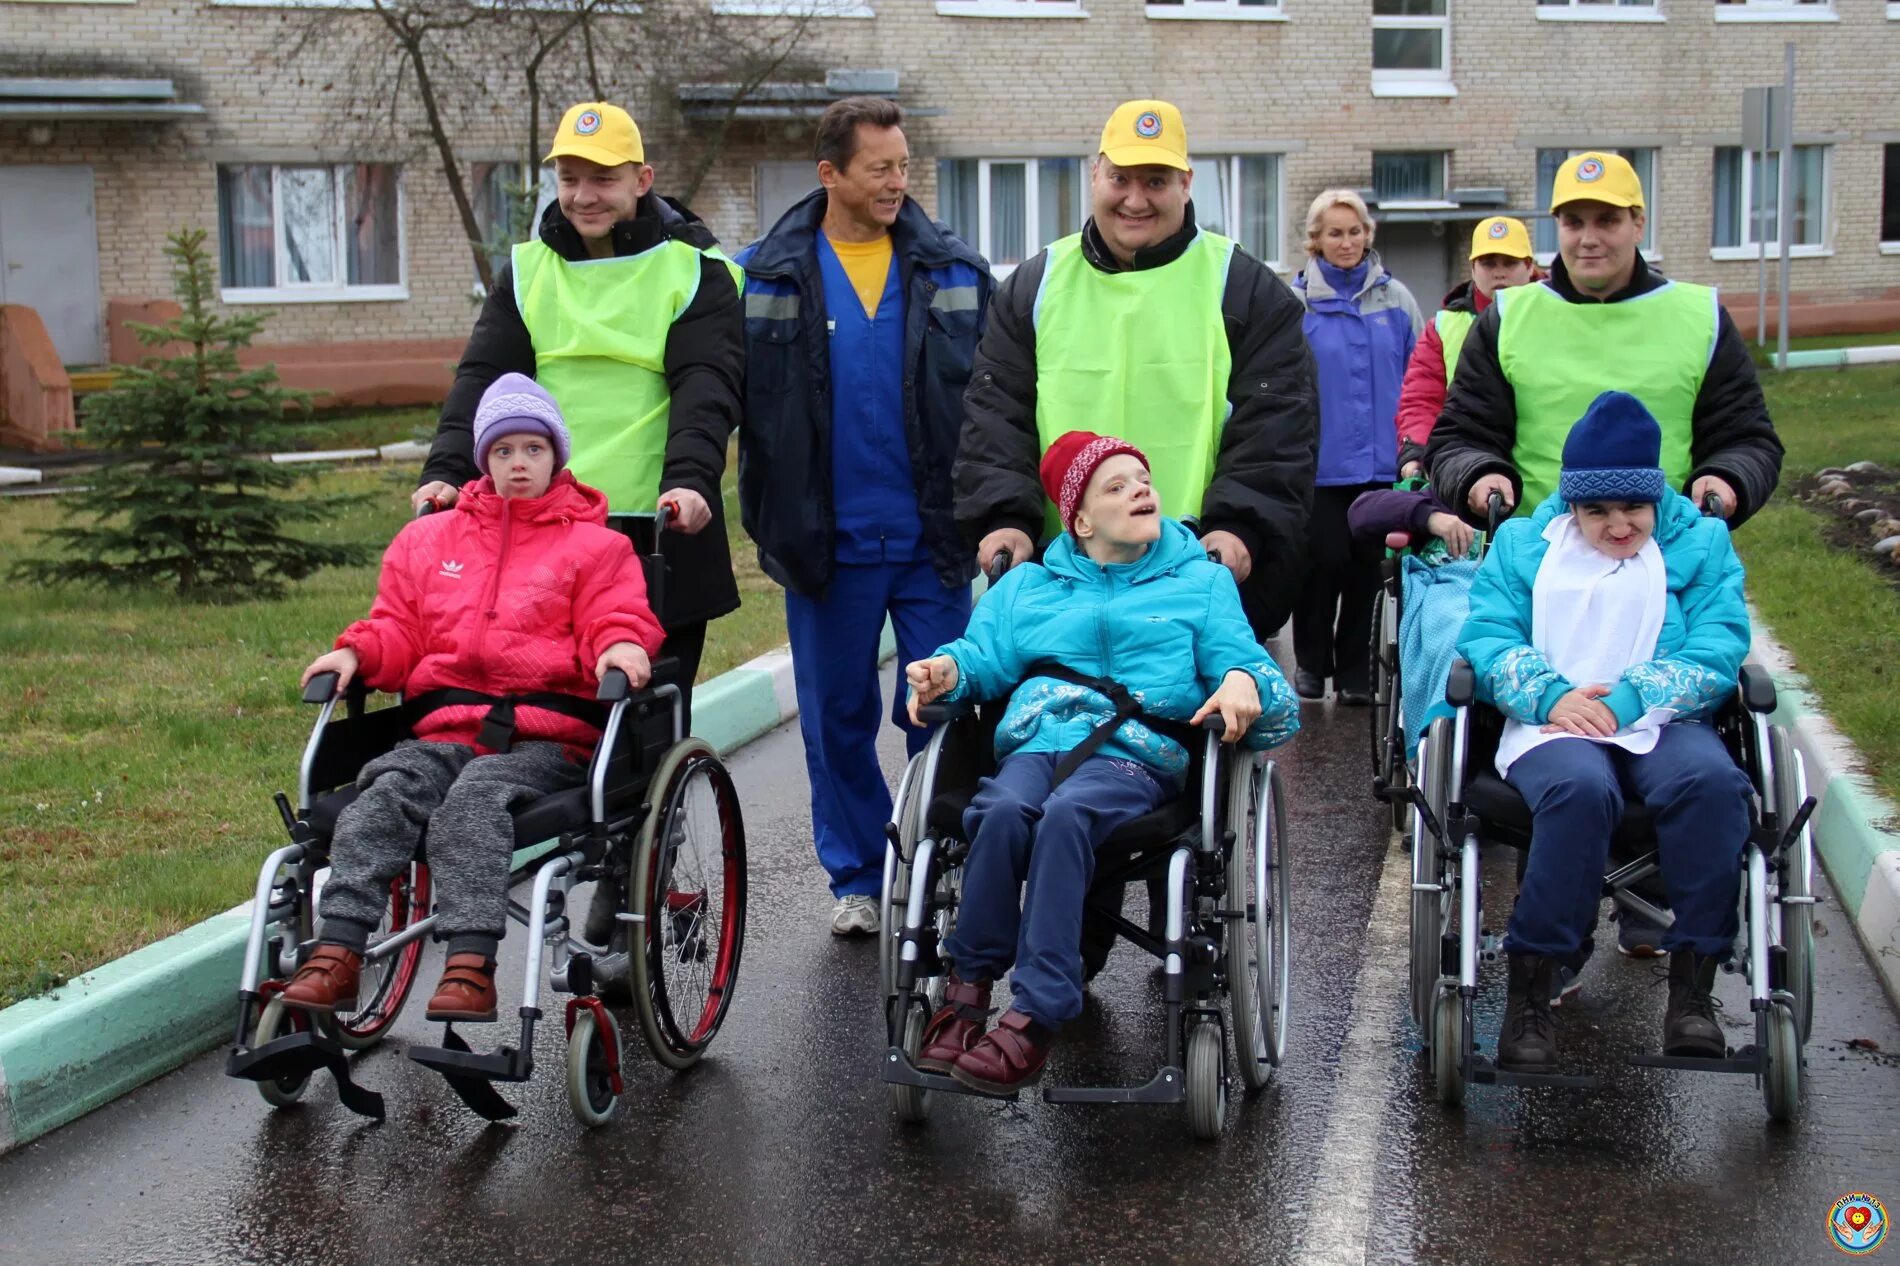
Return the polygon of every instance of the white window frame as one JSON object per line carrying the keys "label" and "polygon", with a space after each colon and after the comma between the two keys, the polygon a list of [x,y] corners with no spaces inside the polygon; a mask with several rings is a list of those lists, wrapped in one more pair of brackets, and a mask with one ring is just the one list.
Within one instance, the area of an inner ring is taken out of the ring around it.
{"label": "white window frame", "polygon": [[[551,165],[538,166],[537,206],[530,219],[529,232],[537,235],[541,216],[546,206],[556,201],[559,196],[556,175]],[[463,158],[464,168],[471,173],[477,164],[486,163],[495,166],[509,166],[519,170],[525,166],[518,158],[476,158]],[[471,270],[476,272],[472,285],[472,294],[478,299],[486,297],[487,289],[482,284],[471,260]],[[472,200],[479,191],[471,178],[468,190]]]}
{"label": "white window frame", "polygon": [[1238,0],[1180,0],[1179,3],[1166,4],[1148,3],[1144,6],[1146,17],[1157,20],[1195,20],[1287,22],[1283,0],[1268,0],[1264,3],[1243,4]]}
{"label": "white window frame", "polygon": [[1666,22],[1667,18],[1660,10],[1660,0],[1638,0],[1634,3],[1607,3],[1602,0],[1538,0],[1535,17],[1540,21],[1575,22],[1646,23]]}
{"label": "white window frame", "polygon": [[1732,0],[1728,3],[1714,3],[1714,20],[1718,23],[1810,22],[1839,22],[1833,0],[1820,0],[1811,4],[1800,0]]}
{"label": "white window frame", "polygon": [[[1721,146],[1716,149],[1738,149],[1742,157],[1741,204],[1740,208],[1741,242],[1734,246],[1711,246],[1708,257],[1715,261],[1752,261],[1758,259],[1761,248],[1753,238],[1754,194],[1753,182],[1757,156],[1755,151],[1736,146]],[[1832,210],[1831,182],[1834,157],[1832,144],[1806,145],[1796,142],[1795,150],[1818,148],[1822,151],[1819,208],[1816,216],[1821,230],[1821,241],[1812,244],[1794,243],[1788,251],[1791,258],[1820,258],[1833,256],[1829,220]],[[1764,244],[1769,257],[1780,257],[1780,237],[1786,226],[1783,219],[1793,219],[1777,214],[1777,239]],[[1711,177],[1711,194],[1715,183]],[[1788,161],[1785,153],[1780,161]],[[1710,215],[1713,222],[1713,201]]]}
{"label": "white window frame", "polygon": [[1371,15],[1371,30],[1434,30],[1441,33],[1443,55],[1441,68],[1435,70],[1371,68],[1372,96],[1377,97],[1456,97],[1457,90],[1452,81],[1453,72],[1451,30],[1453,0],[1445,0],[1445,13],[1441,15],[1417,16]]}
{"label": "white window frame", "polygon": [[711,10],[714,14],[728,16],[789,17],[811,17],[829,19],[870,19],[876,16],[870,4],[859,0],[712,0]]}
{"label": "white window frame", "polygon": [[394,163],[377,164],[396,168],[396,195],[398,282],[391,284],[352,285],[347,282],[348,250],[345,228],[347,217],[347,176],[354,163],[334,164],[285,162],[249,163],[227,158],[217,166],[269,166],[271,173],[271,209],[273,225],[273,275],[284,275],[285,229],[280,188],[283,171],[288,168],[328,168],[332,181],[332,224],[334,257],[345,280],[315,283],[279,283],[269,287],[220,287],[220,300],[228,305],[399,301],[409,299],[406,231],[406,184],[404,164]]}
{"label": "white window frame", "polygon": [[1374,177],[1375,195],[1378,210],[1421,210],[1454,209],[1460,205],[1448,197],[1451,184],[1451,150],[1411,150],[1393,149],[1374,151],[1374,165],[1378,156],[1385,154],[1434,154],[1439,157],[1440,186],[1447,196],[1439,199],[1407,199],[1386,201],[1376,199],[1376,172],[1368,172]]}
{"label": "white window frame", "polygon": [[1900,21],[1900,0],[1888,0],[1886,7],[1886,15],[1889,21]]}
{"label": "white window frame", "polygon": [[[1040,182],[1038,166],[1042,161],[1059,162],[1080,161],[1083,186],[1081,212],[1084,223],[1088,213],[1087,182],[1089,178],[1089,158],[1051,154],[1032,157],[1008,157],[969,159],[948,158],[944,161],[975,161],[977,165],[977,239],[973,244],[986,261],[993,261],[991,246],[991,172],[995,165],[1024,167],[1024,190],[1025,260],[1032,258],[1048,244],[1036,241],[1040,228]],[[1001,264],[991,262],[992,273],[999,282],[1008,276],[1021,263]]]}
{"label": "white window frame", "polygon": [[1217,153],[1190,154],[1190,162],[1198,173],[1203,164],[1219,163],[1223,166],[1221,189],[1225,193],[1221,233],[1244,248],[1239,228],[1240,212],[1240,187],[1242,160],[1250,158],[1269,158],[1275,163],[1276,199],[1274,213],[1275,230],[1271,256],[1260,261],[1276,271],[1281,271],[1286,250],[1287,223],[1286,218],[1286,154],[1276,151],[1263,151],[1244,153]]}
{"label": "white window frame", "polygon": [[1088,15],[1080,0],[936,0],[935,9],[939,16],[978,18],[999,18],[1017,20],[1055,19],[1085,19]]}
{"label": "white window frame", "polygon": [[[1656,211],[1660,198],[1662,146],[1612,146],[1592,145],[1576,146],[1546,145],[1533,150],[1533,189],[1535,198],[1542,199],[1547,196],[1539,184],[1538,155],[1545,150],[1562,149],[1569,158],[1588,151],[1617,153],[1622,149],[1651,151],[1650,172],[1644,183],[1646,235],[1653,245],[1639,247],[1646,262],[1661,262],[1664,258],[1661,246],[1662,237]],[[1558,251],[1534,251],[1534,258],[1539,266],[1548,269],[1557,257]],[[1536,225],[1532,224],[1530,228],[1534,244],[1537,234]]]}

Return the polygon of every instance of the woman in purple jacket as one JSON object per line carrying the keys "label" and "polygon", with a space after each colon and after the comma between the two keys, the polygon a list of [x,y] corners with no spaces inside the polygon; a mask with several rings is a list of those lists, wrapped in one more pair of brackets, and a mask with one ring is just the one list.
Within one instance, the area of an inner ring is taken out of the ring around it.
{"label": "woman in purple jacket", "polygon": [[1321,421],[1316,486],[1308,533],[1308,571],[1294,609],[1295,689],[1302,698],[1321,699],[1330,676],[1341,703],[1360,707],[1370,703],[1369,632],[1380,558],[1378,543],[1355,544],[1347,524],[1347,510],[1360,493],[1391,485],[1397,475],[1396,410],[1404,371],[1425,319],[1411,293],[1385,270],[1372,246],[1375,225],[1362,198],[1348,189],[1322,191],[1306,217],[1308,263],[1292,285],[1305,305],[1304,331],[1317,363]]}

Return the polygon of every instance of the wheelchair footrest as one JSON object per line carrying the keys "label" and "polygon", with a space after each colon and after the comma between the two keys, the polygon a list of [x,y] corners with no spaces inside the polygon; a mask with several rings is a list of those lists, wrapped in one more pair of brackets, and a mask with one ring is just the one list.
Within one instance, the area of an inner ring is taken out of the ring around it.
{"label": "wheelchair footrest", "polygon": [[882,1080],[888,1083],[911,1086],[932,1091],[981,1097],[1013,1102],[1019,1099],[1019,1091],[1005,1096],[988,1095],[965,1086],[949,1076],[921,1071],[913,1065],[900,1047],[890,1046],[882,1062]]}
{"label": "wheelchair footrest", "polygon": [[1469,1058],[1470,1081],[1475,1084],[1500,1085],[1533,1088],[1561,1088],[1593,1090],[1599,1088],[1596,1077],[1561,1074],[1543,1074],[1518,1072],[1500,1069],[1489,1059],[1474,1053]]}
{"label": "wheelchair footrest", "polygon": [[1164,1067],[1145,1085],[1129,1087],[1048,1087],[1043,1090],[1044,1102],[1060,1104],[1174,1104],[1184,1100],[1184,1078],[1180,1068]]}
{"label": "wheelchair footrest", "polygon": [[351,1076],[349,1057],[337,1043],[313,1030],[288,1033],[256,1049],[234,1049],[227,1059],[226,1074],[235,1078],[255,1081],[288,1080],[309,1076],[322,1067],[331,1071],[340,1102],[353,1113],[379,1121],[385,1120],[385,1108],[382,1096],[357,1085]]}
{"label": "wheelchair footrest", "polygon": [[451,1088],[471,1110],[490,1121],[506,1120],[516,1115],[516,1109],[497,1093],[491,1083],[495,1081],[524,1082],[532,1075],[532,1059],[523,1052],[507,1047],[486,1055],[474,1053],[451,1026],[445,1030],[443,1046],[438,1048],[411,1048],[406,1052],[409,1058],[442,1074]]}
{"label": "wheelchair footrest", "polygon": [[1644,1053],[1629,1056],[1627,1062],[1633,1066],[1743,1075],[1759,1075],[1763,1070],[1763,1062],[1759,1051],[1751,1044],[1720,1058],[1684,1057]]}

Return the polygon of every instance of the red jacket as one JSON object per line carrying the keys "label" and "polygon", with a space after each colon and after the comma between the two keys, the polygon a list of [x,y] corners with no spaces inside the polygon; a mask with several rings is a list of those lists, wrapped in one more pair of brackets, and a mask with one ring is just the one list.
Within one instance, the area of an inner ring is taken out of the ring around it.
{"label": "red jacket", "polygon": [[[598,684],[593,670],[601,653],[611,644],[630,640],[655,656],[664,634],[647,603],[643,571],[627,537],[606,527],[606,497],[563,470],[539,499],[503,499],[487,476],[464,485],[454,508],[407,523],[387,549],[371,614],[343,631],[335,645],[356,650],[365,684],[374,689],[414,696],[438,688],[463,688],[498,695],[553,691],[591,700]],[[599,737],[594,726],[556,712],[524,706],[516,711],[516,740],[558,741],[584,755]],[[418,738],[476,745],[486,706],[454,706],[437,709],[418,722]]]}
{"label": "red jacket", "polygon": [[[1418,458],[1445,403],[1448,387],[1443,344],[1434,318],[1426,322],[1425,330],[1417,342],[1403,378],[1396,417],[1401,463]],[[1490,299],[1477,292],[1467,280],[1446,295],[1442,308],[1480,313],[1490,306]]]}

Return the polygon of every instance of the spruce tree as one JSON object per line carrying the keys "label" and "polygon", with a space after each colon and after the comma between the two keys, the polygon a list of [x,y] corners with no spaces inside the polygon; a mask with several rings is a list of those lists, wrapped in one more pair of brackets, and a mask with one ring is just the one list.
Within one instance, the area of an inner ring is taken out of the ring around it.
{"label": "spruce tree", "polygon": [[287,582],[303,579],[323,567],[361,563],[369,556],[364,545],[319,543],[287,534],[287,526],[322,522],[358,496],[295,496],[292,491],[314,473],[308,466],[273,464],[267,454],[293,446],[292,413],[308,413],[308,396],[280,387],[274,365],[243,369],[237,355],[264,327],[264,314],[217,315],[211,310],[215,281],[203,230],[186,228],[169,235],[166,253],[173,262],[173,285],[184,312],[164,325],[133,324],[141,344],[154,350],[139,366],[119,369],[115,387],[88,398],[83,416],[85,437],[113,456],[74,510],[90,523],[61,526],[42,533],[64,547],[57,556],[25,560],[13,568],[16,578],[39,583],[170,589],[185,600],[220,602],[280,596]]}

